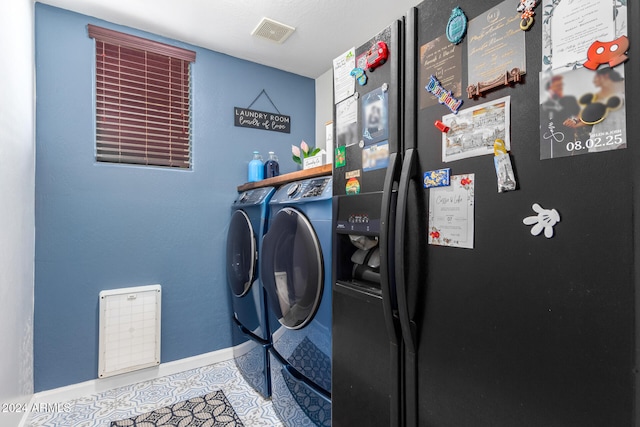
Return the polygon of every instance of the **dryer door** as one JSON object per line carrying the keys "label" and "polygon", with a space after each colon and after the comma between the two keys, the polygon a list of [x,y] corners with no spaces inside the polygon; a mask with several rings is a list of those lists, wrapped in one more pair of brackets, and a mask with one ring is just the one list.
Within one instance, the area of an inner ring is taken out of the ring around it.
{"label": "dryer door", "polygon": [[240,297],[245,295],[249,290],[254,279],[257,259],[257,252],[256,241],[253,228],[249,218],[243,210],[238,210],[233,213],[231,220],[227,237],[227,248],[226,252],[227,260],[227,280],[233,294]]}
{"label": "dryer door", "polygon": [[290,329],[299,329],[306,325],[313,317],[320,303],[324,280],[323,258],[320,244],[312,225],[302,213],[292,208],[283,208],[273,217],[268,233],[264,236],[261,255],[261,279],[268,296],[269,306],[282,325]]}

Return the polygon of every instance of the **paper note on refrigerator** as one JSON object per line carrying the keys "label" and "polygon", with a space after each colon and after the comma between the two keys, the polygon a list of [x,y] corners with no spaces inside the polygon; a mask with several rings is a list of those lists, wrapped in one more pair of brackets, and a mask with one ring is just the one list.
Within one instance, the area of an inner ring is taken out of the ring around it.
{"label": "paper note on refrigerator", "polygon": [[447,187],[430,188],[429,205],[429,220],[428,243],[432,245],[448,246],[472,249],[474,244],[474,196],[475,174],[451,176],[451,185]]}
{"label": "paper note on refrigerator", "polygon": [[333,60],[334,88],[334,102],[337,103],[353,95],[355,91],[355,81],[351,73],[355,66],[355,48],[352,48]]}

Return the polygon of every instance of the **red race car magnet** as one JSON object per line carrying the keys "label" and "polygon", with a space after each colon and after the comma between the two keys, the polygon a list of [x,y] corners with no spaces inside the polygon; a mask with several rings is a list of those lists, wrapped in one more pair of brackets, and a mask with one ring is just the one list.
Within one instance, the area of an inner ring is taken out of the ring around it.
{"label": "red race car magnet", "polygon": [[376,68],[384,64],[388,58],[389,53],[388,48],[386,43],[382,41],[378,41],[373,45],[367,53],[366,58],[367,67],[368,71],[372,72]]}

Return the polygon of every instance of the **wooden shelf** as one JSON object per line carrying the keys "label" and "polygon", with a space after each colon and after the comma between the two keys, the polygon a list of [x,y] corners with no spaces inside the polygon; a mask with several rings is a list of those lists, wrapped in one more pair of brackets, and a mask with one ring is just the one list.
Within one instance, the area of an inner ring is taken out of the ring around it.
{"label": "wooden shelf", "polygon": [[237,187],[237,191],[241,192],[256,188],[271,186],[279,186],[286,183],[321,176],[331,175],[332,171],[332,164],[326,164],[326,165],[290,173],[271,178],[264,179],[260,181],[246,183]]}

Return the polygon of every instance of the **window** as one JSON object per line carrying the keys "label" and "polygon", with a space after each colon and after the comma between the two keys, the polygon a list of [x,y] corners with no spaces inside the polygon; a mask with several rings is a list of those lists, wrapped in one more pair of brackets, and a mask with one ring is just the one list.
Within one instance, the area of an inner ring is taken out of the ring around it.
{"label": "window", "polygon": [[195,52],[95,26],[88,25],[89,37],[94,38],[96,43],[96,161],[150,165],[183,168],[191,168],[191,117],[190,64],[195,61]]}

